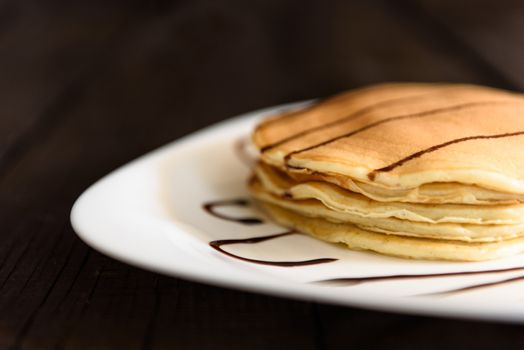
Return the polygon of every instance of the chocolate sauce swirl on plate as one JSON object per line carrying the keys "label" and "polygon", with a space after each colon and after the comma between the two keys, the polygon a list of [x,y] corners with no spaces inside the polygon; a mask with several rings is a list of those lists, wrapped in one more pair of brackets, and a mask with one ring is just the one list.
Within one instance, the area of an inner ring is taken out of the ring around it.
{"label": "chocolate sauce swirl on plate", "polygon": [[431,278],[444,277],[459,276],[501,273],[515,271],[523,271],[524,267],[510,267],[512,268],[507,268],[473,271],[467,271],[445,272],[441,273],[419,274],[409,274],[387,275],[355,277],[345,278],[338,278],[322,280],[313,283],[328,284],[349,285],[353,285],[365,282],[383,281],[390,280],[415,279],[420,278]]}
{"label": "chocolate sauce swirl on plate", "polygon": [[475,290],[483,288],[497,286],[507,284],[524,280],[524,275],[519,276],[513,277],[497,281],[481,283],[459,288],[448,290],[431,293],[420,294],[416,296],[441,296],[448,295]]}
{"label": "chocolate sauce swirl on plate", "polygon": [[255,217],[239,217],[241,218],[227,216],[219,213],[214,209],[218,207],[229,206],[235,206],[246,207],[249,205],[249,201],[247,199],[239,198],[238,199],[234,199],[220,200],[208,202],[202,205],[203,209],[209,214],[217,218],[225,220],[239,223],[247,225],[254,225],[261,224],[264,222],[260,219]]}
{"label": "chocolate sauce swirl on plate", "polygon": [[243,239],[234,239],[216,240],[209,243],[210,246],[221,253],[234,258],[244,261],[258,264],[275,266],[286,267],[291,267],[311,265],[321,264],[335,261],[339,259],[327,258],[320,258],[308,260],[296,261],[270,261],[253,259],[239,256],[226,251],[220,248],[225,245],[238,244],[253,244],[298,233],[295,231],[287,231],[287,232],[276,234],[256,237]]}

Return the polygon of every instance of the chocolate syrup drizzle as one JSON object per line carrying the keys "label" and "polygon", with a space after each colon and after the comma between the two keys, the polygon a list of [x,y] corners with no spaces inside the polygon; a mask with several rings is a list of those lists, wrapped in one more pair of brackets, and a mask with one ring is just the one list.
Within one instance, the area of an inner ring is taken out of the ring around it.
{"label": "chocolate syrup drizzle", "polygon": [[[417,274],[372,276],[345,278],[339,278],[316,281],[311,283],[323,284],[335,286],[352,286],[363,283],[392,280],[413,279],[434,278],[443,277],[490,274],[501,273],[515,271],[520,271],[524,270],[524,267],[514,267],[509,268],[475,271],[463,271],[442,273],[426,274]],[[524,280],[524,275],[520,275],[518,276],[492,282],[486,282],[453,289],[436,292],[419,294],[414,296],[432,296],[447,295],[474,290],[511,283]]]}
{"label": "chocolate syrup drizzle", "polygon": [[520,131],[516,132],[491,135],[481,135],[465,137],[456,139],[432,146],[423,150],[414,153],[400,160],[382,168],[375,170],[367,175],[373,181],[378,172],[387,172],[391,171],[396,168],[401,166],[407,162],[420,157],[425,154],[430,153],[453,144],[459,143],[472,140],[483,139],[494,139],[507,137],[518,136],[524,134],[524,131]]}
{"label": "chocolate syrup drizzle", "polygon": [[[441,277],[462,276],[473,275],[492,274],[524,270],[524,267],[514,267],[510,268],[475,271],[464,271],[428,274],[415,274],[395,275],[373,276],[346,278],[337,278],[317,281],[312,283],[322,284],[344,286],[351,286],[363,283],[369,282],[393,280],[412,279],[435,278]],[[519,276],[492,282],[488,282],[442,291],[431,293],[418,294],[417,296],[428,296],[447,295],[494,286],[515,282],[520,280],[524,280],[524,275]]]}
{"label": "chocolate syrup drizzle", "polygon": [[[378,91],[389,88],[388,84],[378,87],[373,85],[348,93],[318,99],[313,103],[305,108],[300,110],[278,116],[278,118],[269,119],[256,126],[255,130],[263,129],[270,125],[274,124],[299,116],[304,112],[313,109],[326,102],[329,102],[338,98],[342,95],[346,97],[350,95],[354,97],[368,93],[371,91]],[[400,100],[432,95],[434,92],[404,97],[394,98],[376,103],[372,105],[362,108],[368,110],[364,111],[358,111],[350,115],[318,127],[318,129],[324,128],[342,122],[344,122],[355,117],[355,113],[363,114],[377,107],[383,103],[386,105],[392,102]],[[291,140],[313,131],[317,131],[317,127],[315,127],[304,131],[304,134],[301,133],[290,137]],[[277,144],[272,144],[264,146],[261,150],[263,151],[277,146]],[[290,140],[279,140],[278,144],[282,144]],[[449,92],[449,89],[445,90]],[[438,90],[439,92],[443,90]]]}
{"label": "chocolate syrup drizzle", "polygon": [[406,115],[402,115],[386,118],[369,124],[349,132],[313,145],[289,153],[284,157],[284,161],[288,167],[296,168],[287,164],[293,155],[309,151],[317,148],[322,147],[342,139],[351,137],[355,135],[368,130],[374,128],[383,124],[395,122],[401,120],[417,118],[422,118],[438,114],[465,109],[472,107],[487,105],[492,105],[514,103],[514,101],[482,101],[478,102],[471,102],[420,112]]}
{"label": "chocolate syrup drizzle", "polygon": [[307,135],[311,133],[353,120],[373,110],[386,106],[393,104],[400,101],[407,100],[419,97],[426,97],[434,94],[427,94],[414,96],[402,97],[381,101],[371,105],[362,108],[346,116],[330,122],[315,127],[309,128],[295,134],[293,134],[278,141],[267,145],[261,148],[260,150],[262,153],[279,146],[290,141]]}
{"label": "chocolate syrup drizzle", "polygon": [[[323,98],[317,99],[311,104],[302,109],[283,114],[273,119],[269,119],[261,123],[256,126],[255,130],[263,129],[270,125],[281,122],[281,121],[294,118],[309,110],[313,109],[326,102],[337,99],[340,96],[336,95],[334,96],[330,96]],[[377,86],[370,86],[350,93],[352,96],[356,96],[367,93],[371,90],[377,90]],[[347,96],[347,94],[344,95]]]}
{"label": "chocolate syrup drizzle", "polygon": [[229,221],[235,222],[247,225],[251,225],[262,224],[263,222],[260,218],[250,217],[239,218],[227,216],[219,213],[215,211],[215,207],[230,206],[238,206],[245,207],[249,205],[249,201],[245,199],[240,198],[238,199],[232,199],[215,201],[204,203],[202,206],[205,211],[209,214],[213,216],[224,220]]}
{"label": "chocolate syrup drizzle", "polygon": [[370,282],[392,280],[423,278],[431,278],[444,277],[489,274],[501,273],[515,271],[520,271],[524,270],[524,267],[512,267],[510,268],[494,269],[490,270],[470,271],[446,272],[442,273],[420,274],[408,274],[392,275],[370,276],[359,277],[339,278],[316,281],[313,283],[326,284],[349,285],[354,285],[366,282]]}
{"label": "chocolate syrup drizzle", "polygon": [[[314,132],[340,124],[348,122],[376,109],[394,104],[398,102],[422,98],[433,97],[437,94],[444,92],[449,92],[449,89],[444,89],[422,94],[393,98],[377,102],[373,104],[364,107],[348,115],[327,123],[315,127],[309,128],[295,134],[293,134],[280,140],[265,146],[260,149],[262,153],[288,142],[307,135]],[[289,117],[285,115],[277,119],[271,121],[273,122],[280,121]],[[318,106],[322,100],[309,107],[308,109]],[[305,111],[303,110],[294,114],[299,114]]]}
{"label": "chocolate syrup drizzle", "polygon": [[284,267],[292,267],[312,265],[327,263],[338,260],[339,259],[327,258],[323,258],[299,261],[269,261],[246,258],[228,252],[222,249],[221,246],[235,244],[253,244],[298,233],[295,231],[289,231],[282,233],[244,239],[234,239],[216,240],[209,243],[210,246],[219,252],[233,258],[248,262],[265,265]]}
{"label": "chocolate syrup drizzle", "polygon": [[505,279],[498,281],[482,283],[468,286],[449,290],[431,293],[420,294],[416,296],[440,296],[453,294],[463,292],[469,291],[476,290],[483,288],[502,285],[524,280],[524,275],[519,276],[513,277]]}

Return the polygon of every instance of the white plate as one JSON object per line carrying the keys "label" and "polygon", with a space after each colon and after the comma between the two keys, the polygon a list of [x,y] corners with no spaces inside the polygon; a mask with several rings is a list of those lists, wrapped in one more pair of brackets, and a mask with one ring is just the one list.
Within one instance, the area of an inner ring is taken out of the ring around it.
{"label": "white plate", "polygon": [[[410,313],[524,322],[524,302],[522,294],[524,279],[524,269],[502,272],[449,276],[397,278],[356,283],[315,283],[320,280],[369,276],[416,275],[503,269],[524,266],[524,256],[482,263],[460,263],[417,261],[388,257],[366,252],[355,252],[302,235],[294,234],[254,244],[236,244],[221,247],[226,251],[250,259],[281,261],[298,261],[320,258],[334,258],[339,260],[323,264],[289,267],[263,265],[236,259],[218,252],[208,244],[213,240],[250,238],[284,232],[284,229],[264,219],[264,223],[251,225],[221,219],[206,212],[202,206],[205,202],[247,197],[245,182],[250,171],[234,148],[238,140],[247,136],[259,118],[285,108],[296,108],[301,105],[295,104],[268,109],[232,119],[165,146],[128,164],[99,181],[81,195],[73,207],[71,217],[74,229],[85,242],[105,254],[133,265],[170,275],[207,283],[274,295],[382,310]],[[263,217],[254,208],[233,205],[214,208],[219,215],[234,217]],[[440,292],[511,279],[515,281],[450,293]]]}

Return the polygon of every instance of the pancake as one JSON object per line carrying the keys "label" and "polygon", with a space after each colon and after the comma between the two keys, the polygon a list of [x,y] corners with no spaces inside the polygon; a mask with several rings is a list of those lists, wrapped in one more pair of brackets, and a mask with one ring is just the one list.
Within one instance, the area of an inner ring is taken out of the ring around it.
{"label": "pancake", "polygon": [[364,229],[375,232],[414,237],[453,240],[469,242],[491,242],[515,238],[524,235],[524,223],[505,225],[483,225],[448,223],[433,224],[425,222],[405,220],[392,217],[373,217],[357,215],[350,212],[343,212],[330,209],[317,200],[292,200],[276,196],[266,192],[259,182],[253,180],[249,187],[252,196],[261,201],[275,205],[292,211],[304,216],[318,218],[337,223],[349,223]]}
{"label": "pancake", "polygon": [[524,194],[524,159],[519,152],[524,145],[524,99],[521,95],[500,90],[468,85],[449,85],[389,84],[370,87],[327,100],[305,110],[270,119],[255,130],[253,140],[261,152],[261,160],[292,173],[339,175],[388,190],[407,190],[431,183],[458,183],[472,185],[495,191]]}
{"label": "pancake", "polygon": [[442,223],[457,223],[485,225],[490,224],[518,224],[524,222],[524,204],[496,205],[439,204],[441,205],[400,202],[377,202],[358,193],[347,190],[333,184],[317,181],[297,182],[282,172],[263,164],[258,164],[254,169],[257,179],[265,192],[289,199],[316,199],[332,210],[370,218],[386,218],[391,217],[399,219],[435,224]]}
{"label": "pancake", "polygon": [[520,157],[520,150],[524,145],[524,96],[519,94],[480,86],[451,84],[404,84],[376,85],[340,94],[298,110],[271,117],[258,125],[251,138],[260,152],[259,162],[255,164],[249,186],[250,193],[277,222],[328,241],[345,243],[350,249],[369,250],[385,254],[411,258],[474,261],[493,259],[519,253],[524,249],[524,157]]}
{"label": "pancake", "polygon": [[291,211],[266,203],[260,203],[264,210],[276,221],[282,225],[311,235],[322,240],[333,243],[342,243],[352,250],[368,250],[382,254],[405,258],[433,260],[468,261],[483,261],[501,258],[524,252],[524,238],[488,243],[469,243],[453,241],[426,239],[383,234],[365,230],[350,224],[333,223],[322,219],[305,217]]}
{"label": "pancake", "polygon": [[449,183],[441,182],[425,184],[415,188],[405,189],[388,189],[361,182],[341,175],[316,173],[308,174],[302,174],[291,172],[286,175],[300,182],[313,181],[324,181],[363,195],[371,199],[382,202],[400,202],[419,203],[442,204],[468,204],[481,205],[504,204],[516,204],[524,202],[524,194],[510,193],[491,190],[472,185],[450,182]]}

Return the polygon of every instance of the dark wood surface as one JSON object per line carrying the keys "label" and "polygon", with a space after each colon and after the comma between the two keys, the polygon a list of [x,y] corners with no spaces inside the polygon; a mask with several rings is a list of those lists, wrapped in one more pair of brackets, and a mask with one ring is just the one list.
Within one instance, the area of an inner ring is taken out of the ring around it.
{"label": "dark wood surface", "polygon": [[288,300],[203,285],[144,271],[110,259],[86,246],[73,232],[68,216],[73,200],[96,179],[144,153],[205,126],[243,112],[275,104],[321,96],[370,83],[384,81],[446,81],[479,83],[516,90],[524,89],[524,4],[520,1],[444,1],[436,0],[366,1],[190,0],[168,1],[68,1],[1,0],[0,11],[0,349],[339,349],[445,349],[449,348],[520,349],[524,347],[523,326],[392,314]]}

